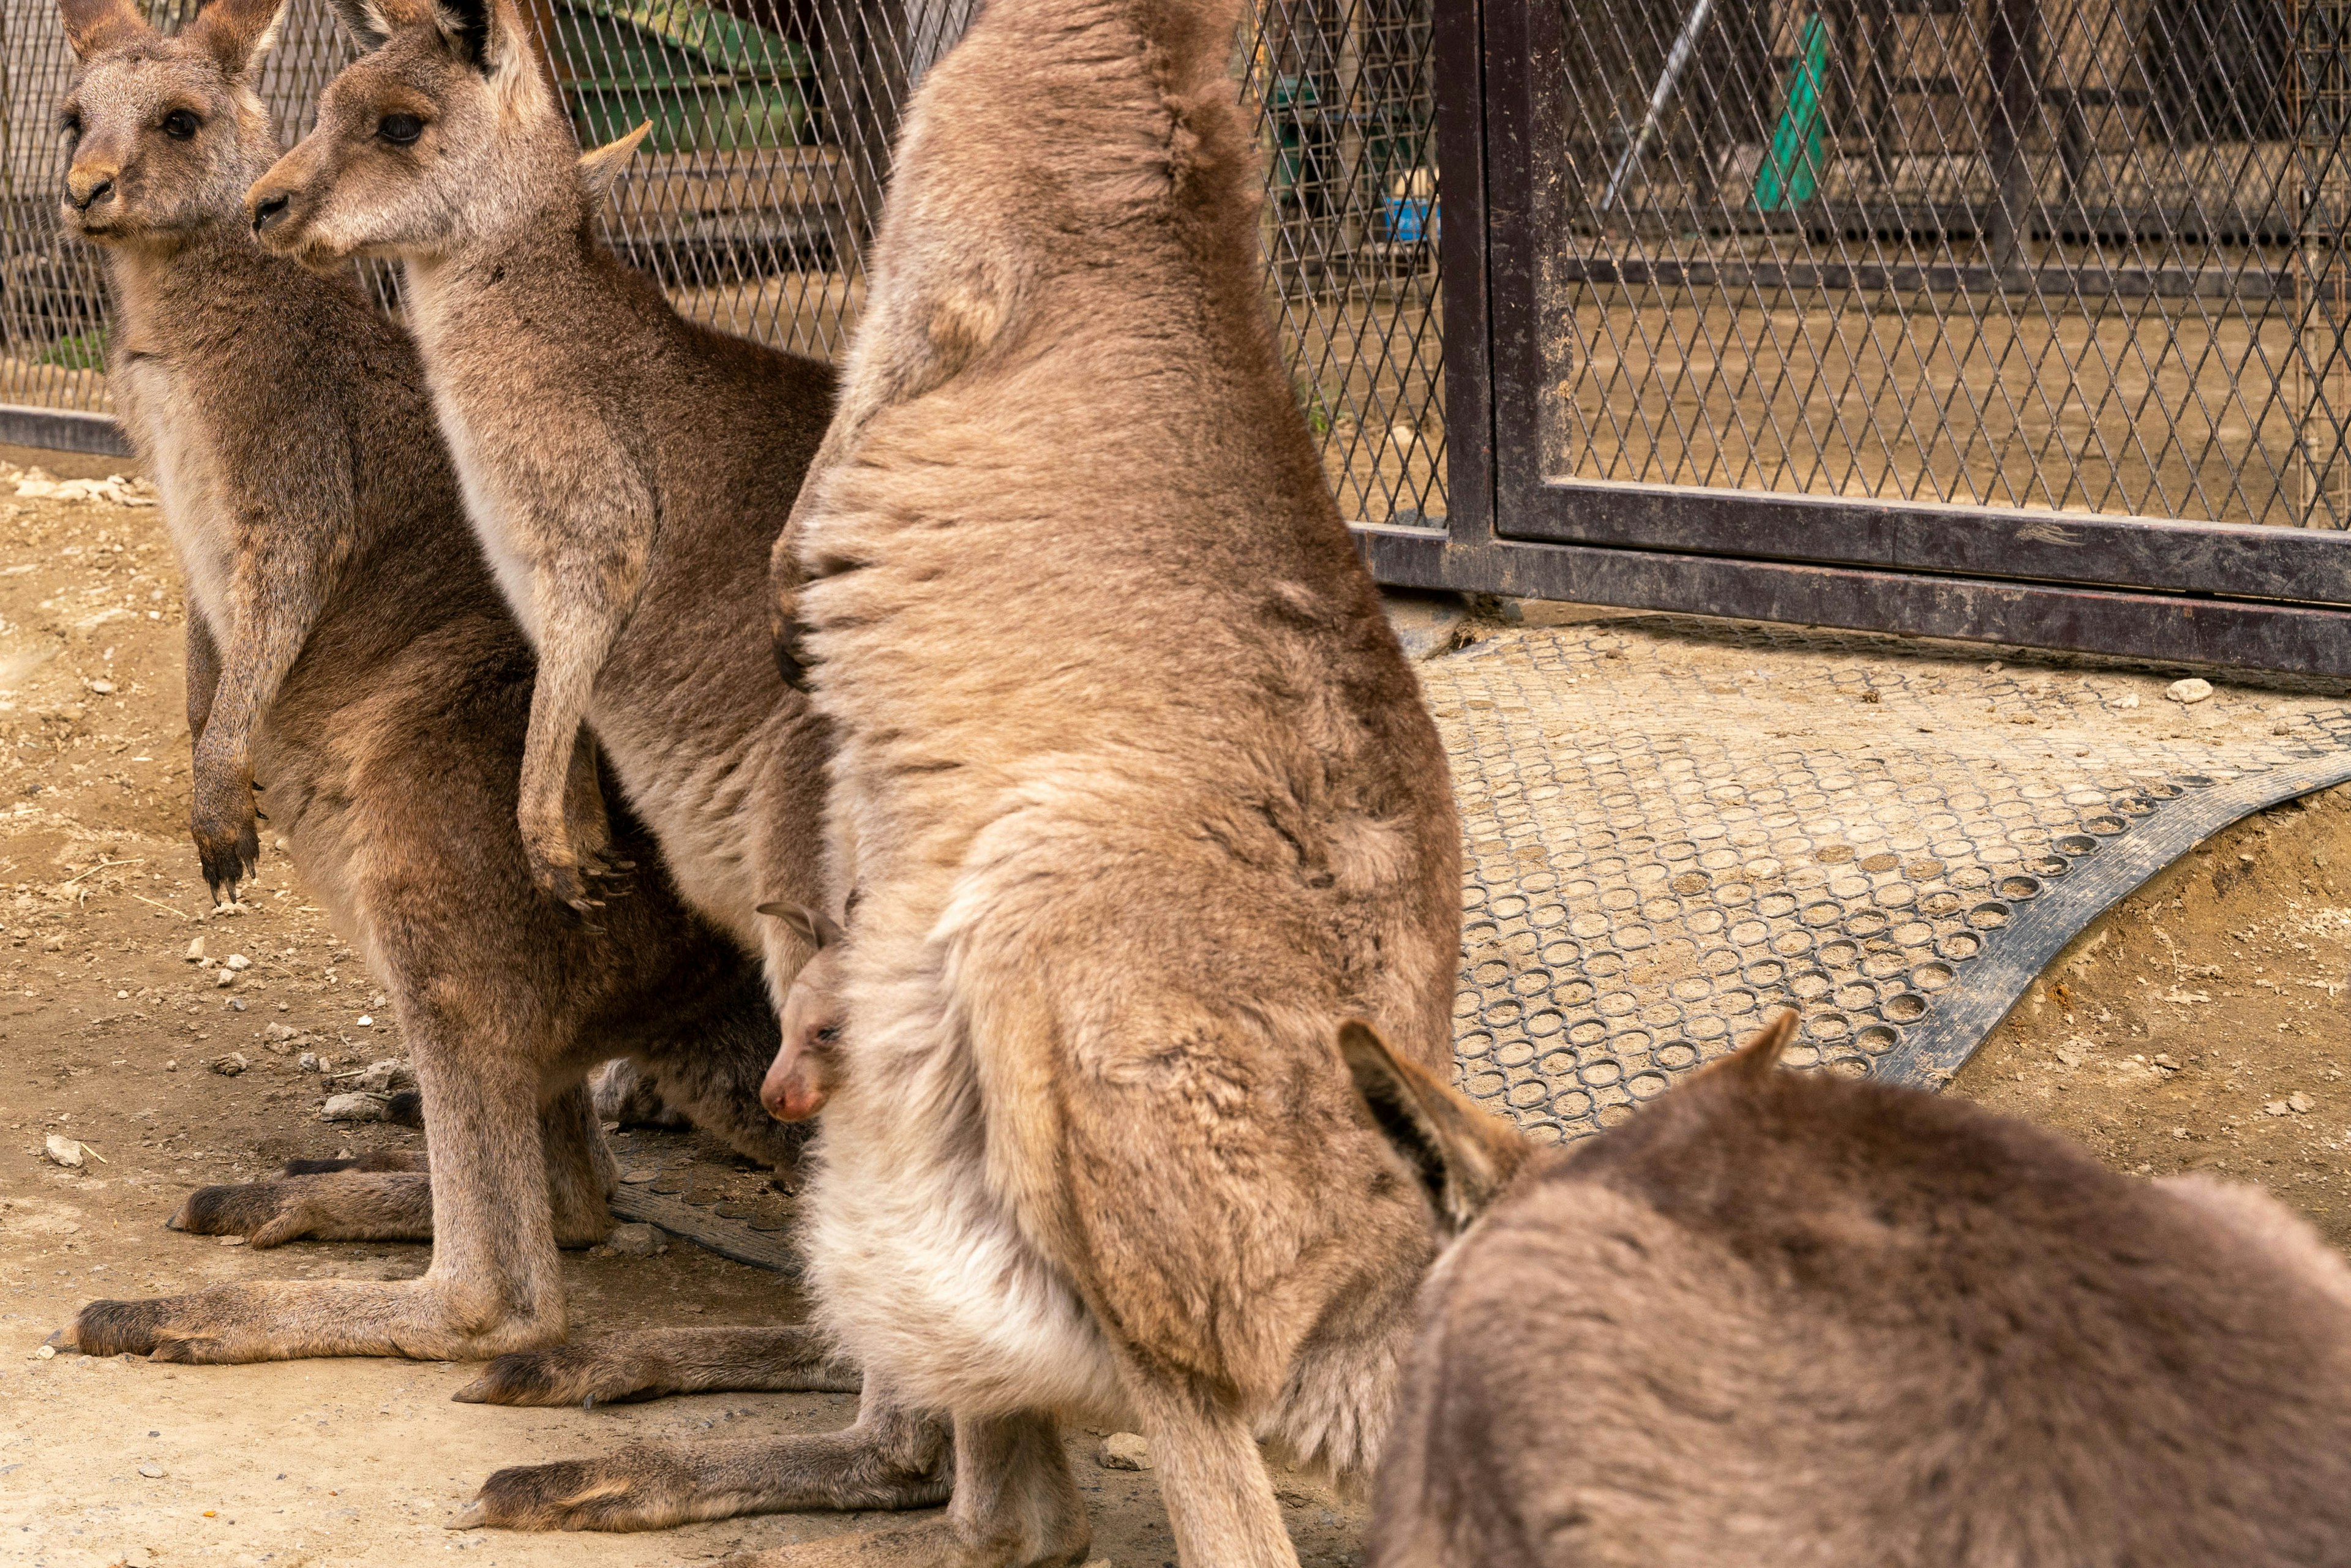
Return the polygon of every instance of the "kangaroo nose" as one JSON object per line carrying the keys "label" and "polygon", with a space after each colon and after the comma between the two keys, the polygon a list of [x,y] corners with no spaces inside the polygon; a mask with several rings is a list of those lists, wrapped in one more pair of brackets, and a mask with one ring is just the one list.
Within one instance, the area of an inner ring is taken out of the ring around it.
{"label": "kangaroo nose", "polygon": [[68,198],[78,210],[86,211],[115,191],[117,171],[110,169],[77,169],[68,172]]}
{"label": "kangaroo nose", "polygon": [[284,218],[290,205],[290,197],[281,193],[273,193],[261,198],[254,204],[252,223],[254,232],[259,234],[273,226]]}

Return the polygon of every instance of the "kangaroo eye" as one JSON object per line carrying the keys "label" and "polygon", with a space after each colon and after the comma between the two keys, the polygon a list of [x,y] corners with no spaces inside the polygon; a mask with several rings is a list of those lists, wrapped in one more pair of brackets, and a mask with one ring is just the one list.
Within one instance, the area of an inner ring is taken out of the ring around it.
{"label": "kangaroo eye", "polygon": [[839,1034],[838,1026],[828,1026],[817,1030],[814,1038],[820,1042],[831,1043],[837,1040]]}
{"label": "kangaroo eye", "polygon": [[61,132],[69,142],[78,141],[82,133],[82,122],[78,113],[68,112],[61,118],[60,124]]}
{"label": "kangaroo eye", "polygon": [[195,114],[186,110],[175,110],[167,114],[162,121],[162,128],[166,134],[177,140],[186,141],[193,138],[200,128],[201,122]]}
{"label": "kangaroo eye", "polygon": [[408,114],[389,114],[380,120],[377,133],[383,141],[397,145],[406,145],[418,141],[423,128],[423,122],[418,116]]}

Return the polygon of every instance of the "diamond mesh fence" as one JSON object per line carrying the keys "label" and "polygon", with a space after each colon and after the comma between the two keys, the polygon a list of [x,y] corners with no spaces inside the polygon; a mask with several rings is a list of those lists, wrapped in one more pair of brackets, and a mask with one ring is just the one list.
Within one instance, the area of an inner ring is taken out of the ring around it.
{"label": "diamond mesh fence", "polygon": [[[523,0],[583,144],[594,145],[651,120],[653,129],[607,210],[606,236],[620,254],[658,277],[682,311],[713,326],[818,356],[837,356],[854,327],[901,104],[971,17],[972,0]],[[1322,445],[1343,507],[1353,519],[1420,521],[1444,513],[1444,445],[1435,243],[1439,228],[1431,90],[1431,0],[1267,0],[1243,38],[1244,78],[1270,171],[1262,229],[1270,305],[1279,320],[1301,404]],[[73,68],[53,0],[0,0],[5,109],[0,130],[0,402],[104,412],[108,307],[96,255],[61,236],[55,213],[66,160],[55,120]],[[318,92],[350,56],[324,0],[291,0],[259,88],[286,143],[308,131]],[[194,13],[193,0],[146,0],[149,16],[166,31]],[[377,266],[368,278],[389,306],[398,299],[394,275]]]}
{"label": "diamond mesh fence", "polygon": [[1545,473],[1576,478],[2340,528],[2351,525],[2346,471],[2345,56],[2351,6],[2328,0],[1563,0],[1565,105],[1541,287],[1550,337]]}

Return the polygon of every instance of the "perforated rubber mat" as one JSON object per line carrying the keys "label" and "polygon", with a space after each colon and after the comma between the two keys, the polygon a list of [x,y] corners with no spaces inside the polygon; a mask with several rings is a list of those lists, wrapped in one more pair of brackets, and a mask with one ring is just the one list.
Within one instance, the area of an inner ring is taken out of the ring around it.
{"label": "perforated rubber mat", "polygon": [[1676,617],[1642,616],[1505,632],[1419,666],[1448,752],[1467,841],[1463,971],[1456,1005],[1458,1063],[1465,1090],[1547,1142],[1619,1122],[1681,1072],[1728,1051],[1777,1006],[1795,1006],[1802,1025],[1791,1064],[1939,1088],[2053,957],[2097,914],[2217,828],[2260,807],[2351,779],[2351,706],[2339,681],[2223,686],[2194,705],[2166,696],[2183,672],[2130,663]]}

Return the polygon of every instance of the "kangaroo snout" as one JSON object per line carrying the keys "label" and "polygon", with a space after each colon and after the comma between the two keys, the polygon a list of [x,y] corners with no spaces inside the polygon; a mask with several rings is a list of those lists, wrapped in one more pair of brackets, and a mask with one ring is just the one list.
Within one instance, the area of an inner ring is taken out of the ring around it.
{"label": "kangaroo snout", "polygon": [[257,190],[247,199],[252,230],[257,235],[265,233],[284,219],[291,206],[291,197],[284,193],[262,193]]}
{"label": "kangaroo snout", "polygon": [[96,204],[117,193],[120,169],[111,163],[85,165],[78,163],[69,171],[67,181],[68,200],[77,212],[87,213]]}

